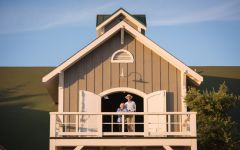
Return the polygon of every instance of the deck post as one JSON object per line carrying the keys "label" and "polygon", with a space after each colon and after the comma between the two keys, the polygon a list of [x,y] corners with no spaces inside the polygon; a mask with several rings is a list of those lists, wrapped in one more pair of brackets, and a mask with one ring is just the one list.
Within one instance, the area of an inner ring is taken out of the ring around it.
{"label": "deck post", "polygon": [[192,142],[191,146],[191,150],[197,150],[197,139],[193,139]]}
{"label": "deck post", "polygon": [[144,137],[147,137],[149,132],[148,129],[149,131],[148,126],[148,115],[144,115]]}
{"label": "deck post", "polygon": [[50,113],[50,137],[55,137],[56,135],[56,131],[55,133],[56,127],[56,114],[54,114]]}
{"label": "deck post", "polygon": [[98,137],[102,137],[102,115],[97,115],[98,121]]}
{"label": "deck post", "polygon": [[191,136],[195,136],[194,137],[196,136],[196,131],[197,133],[196,128],[196,114],[190,114],[190,128]]}
{"label": "deck post", "polygon": [[57,150],[55,143],[55,140],[54,139],[50,139],[49,142],[49,150]]}

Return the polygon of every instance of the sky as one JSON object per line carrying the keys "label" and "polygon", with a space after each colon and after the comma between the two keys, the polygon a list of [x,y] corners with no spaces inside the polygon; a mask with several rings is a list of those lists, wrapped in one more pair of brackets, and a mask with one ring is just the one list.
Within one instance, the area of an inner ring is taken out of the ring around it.
{"label": "sky", "polygon": [[240,66],[240,0],[203,0],[199,1],[195,0],[173,0],[169,1],[163,0],[70,0],[10,0],[0,0],[0,66],[57,66],[96,38],[96,14],[111,14],[119,8],[123,8],[132,14],[146,14],[147,22],[147,27],[146,36],[157,43],[163,48],[189,66]]}

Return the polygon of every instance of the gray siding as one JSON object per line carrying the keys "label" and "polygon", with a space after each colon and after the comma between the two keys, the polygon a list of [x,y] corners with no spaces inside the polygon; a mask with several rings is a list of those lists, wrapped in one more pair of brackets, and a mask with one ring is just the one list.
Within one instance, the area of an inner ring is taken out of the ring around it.
{"label": "gray siding", "polygon": [[[120,87],[126,87],[135,88],[145,93],[149,93],[160,90],[166,90],[169,92],[168,96],[167,105],[168,111],[181,111],[181,90],[180,71],[175,67],[169,63],[163,58],[159,56],[152,51],[142,43],[131,36],[125,32],[125,41],[124,45],[120,45],[120,32],[118,32],[105,42],[69,68],[64,72],[65,76],[64,89],[64,111],[78,111],[78,90],[87,90],[94,93],[98,94],[102,92],[111,88]],[[127,50],[131,52],[135,59],[134,63],[125,64],[111,63],[111,57],[113,53],[121,48],[125,48]],[[125,76],[128,74],[128,77],[120,78],[121,68],[123,68]]]}

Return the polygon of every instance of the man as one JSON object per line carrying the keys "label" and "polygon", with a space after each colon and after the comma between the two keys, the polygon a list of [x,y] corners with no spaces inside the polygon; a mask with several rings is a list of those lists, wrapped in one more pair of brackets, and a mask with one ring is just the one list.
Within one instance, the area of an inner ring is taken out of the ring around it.
{"label": "man", "polygon": [[[128,100],[127,101],[125,104],[126,108],[127,108],[128,112],[136,112],[136,105],[134,101],[132,101],[133,96],[129,94],[128,94],[124,97]],[[135,116],[133,115],[128,115],[127,120],[127,124],[128,132],[135,132],[135,124],[134,126],[135,120]]]}
{"label": "man", "polygon": [[[128,112],[128,110],[126,108],[124,103],[120,103],[120,105],[118,109],[117,108],[117,112]],[[117,122],[120,123],[124,122],[126,121],[122,120],[122,115],[118,115],[118,117]],[[122,124],[117,125],[119,126],[119,132],[122,132]]]}

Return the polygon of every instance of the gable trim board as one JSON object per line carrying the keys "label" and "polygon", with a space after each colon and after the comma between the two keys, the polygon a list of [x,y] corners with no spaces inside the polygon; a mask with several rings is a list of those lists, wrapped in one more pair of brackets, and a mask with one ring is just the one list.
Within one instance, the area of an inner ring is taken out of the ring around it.
{"label": "gable trim board", "polygon": [[199,84],[203,81],[203,77],[194,71],[186,65],[169,53],[163,49],[155,43],[139,32],[122,20],[121,22],[102,35],[96,39],[91,43],[78,52],[67,60],[52,71],[50,73],[46,75],[42,78],[42,82],[46,82],[61,72],[65,70],[90,52],[99,45],[108,39],[112,36],[118,31],[122,28],[124,28],[126,32],[127,32],[135,38],[141,42],[157,54],[162,57],[171,64],[180,70],[193,80],[198,84]]}
{"label": "gable trim board", "polygon": [[[139,27],[145,30],[146,32],[146,27],[136,19],[123,9],[121,8],[115,12],[106,20],[100,24],[96,27],[96,30],[98,30],[105,26],[106,25],[115,18],[119,15],[122,14],[130,21],[134,23]],[[138,29],[140,33],[141,30],[142,29]]]}

